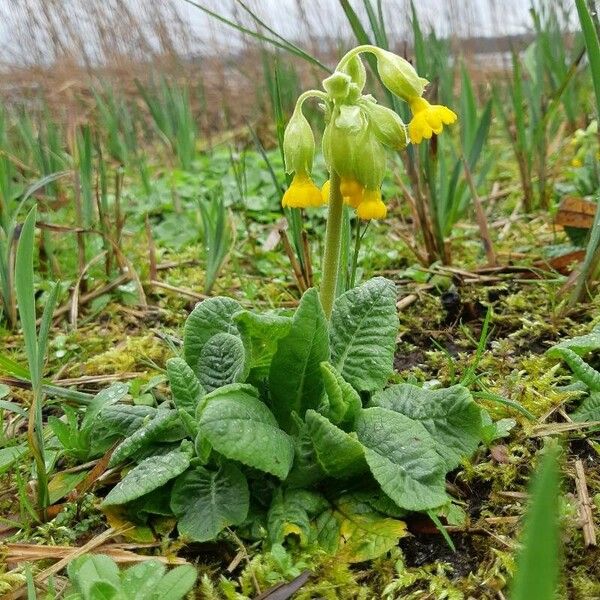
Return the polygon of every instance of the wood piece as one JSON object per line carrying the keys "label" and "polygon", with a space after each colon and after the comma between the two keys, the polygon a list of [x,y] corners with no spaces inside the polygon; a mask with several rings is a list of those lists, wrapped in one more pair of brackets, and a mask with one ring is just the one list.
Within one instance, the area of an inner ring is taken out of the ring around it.
{"label": "wood piece", "polygon": [[597,541],[592,512],[592,503],[589,496],[585,473],[582,460],[578,459],[575,463],[575,480],[578,502],[578,507],[583,534],[585,547],[593,546],[597,546]]}
{"label": "wood piece", "polygon": [[565,227],[570,227],[582,229],[590,229],[593,225],[597,207],[597,203],[578,197],[566,197],[561,202],[555,220],[555,224]]}

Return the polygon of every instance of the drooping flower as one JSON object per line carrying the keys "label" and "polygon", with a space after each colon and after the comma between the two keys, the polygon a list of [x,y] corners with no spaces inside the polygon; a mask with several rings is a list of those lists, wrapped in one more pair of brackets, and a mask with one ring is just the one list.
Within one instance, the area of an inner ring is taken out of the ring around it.
{"label": "drooping flower", "polygon": [[324,204],[322,195],[320,190],[306,173],[296,173],[293,178],[290,186],[284,194],[282,201],[282,206],[290,208],[302,208],[317,207]]}
{"label": "drooping flower", "polygon": [[387,209],[381,198],[381,193],[379,189],[373,190],[366,190],[363,199],[359,205],[358,204],[357,213],[358,217],[363,220],[380,219],[384,219],[387,214]]}
{"label": "drooping flower", "polygon": [[444,125],[449,125],[454,123],[457,119],[457,114],[445,106],[441,105],[431,105],[428,101],[421,97],[414,97],[409,100],[410,109],[414,115],[408,126],[409,135],[411,142],[418,144],[424,139],[430,139],[434,133],[437,135],[441,133]]}
{"label": "drooping flower", "polygon": [[[360,202],[363,200],[364,188],[358,181],[346,178],[341,178],[340,187],[340,193],[342,194],[343,202],[347,205],[355,209],[359,206]],[[327,180],[322,186],[321,191],[323,203],[329,203],[330,187],[330,180]]]}

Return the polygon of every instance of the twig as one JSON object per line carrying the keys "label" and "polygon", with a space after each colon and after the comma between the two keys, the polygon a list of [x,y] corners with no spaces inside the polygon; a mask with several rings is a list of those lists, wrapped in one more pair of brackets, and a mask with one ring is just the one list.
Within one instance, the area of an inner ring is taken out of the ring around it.
{"label": "twig", "polygon": [[497,263],[496,255],[490,235],[486,216],[484,211],[473,180],[472,173],[463,155],[462,161],[467,183],[471,192],[472,200],[475,210],[476,218],[485,252],[490,266],[495,266]]}
{"label": "twig", "polygon": [[313,273],[311,256],[310,252],[310,248],[307,231],[304,228],[302,231],[302,244],[303,254],[305,269],[304,274],[306,283],[308,287],[313,287]]}
{"label": "twig", "polygon": [[176,287],[161,281],[152,279],[149,283],[152,286],[167,290],[181,295],[186,296],[198,301],[203,300],[210,297],[206,295],[198,293],[188,289]]}
{"label": "twig", "polygon": [[578,459],[575,463],[575,480],[578,502],[578,507],[582,528],[585,547],[593,546],[597,546],[597,541],[591,508],[592,504],[589,496],[585,473],[582,460]]}
{"label": "twig", "polygon": [[308,289],[308,287],[304,278],[301,267],[295,255],[290,243],[285,229],[282,226],[279,230],[280,238],[293,270],[300,292],[303,293]]}
{"label": "twig", "polygon": [[146,212],[145,219],[145,227],[147,239],[148,246],[149,264],[149,275],[151,280],[157,280],[157,269],[156,252],[156,248],[148,216]]}

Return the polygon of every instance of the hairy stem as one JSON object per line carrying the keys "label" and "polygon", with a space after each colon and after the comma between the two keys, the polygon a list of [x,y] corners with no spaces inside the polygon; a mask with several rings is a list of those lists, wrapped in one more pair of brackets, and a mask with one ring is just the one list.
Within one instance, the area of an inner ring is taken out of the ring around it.
{"label": "hairy stem", "polygon": [[336,294],[336,287],[339,268],[343,209],[343,199],[340,190],[340,178],[336,171],[331,171],[330,178],[329,209],[327,222],[325,247],[320,292],[320,298],[326,317],[330,318]]}

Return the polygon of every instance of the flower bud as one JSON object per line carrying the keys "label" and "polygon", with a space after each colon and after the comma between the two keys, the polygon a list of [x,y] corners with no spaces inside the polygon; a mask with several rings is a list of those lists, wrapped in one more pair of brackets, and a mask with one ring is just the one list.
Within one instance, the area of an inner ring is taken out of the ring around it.
{"label": "flower bud", "polygon": [[337,71],[323,81],[323,87],[329,96],[336,101],[344,101],[348,96],[350,84],[352,83],[351,77],[347,74],[340,71]]}
{"label": "flower bud", "polygon": [[355,179],[368,189],[375,189],[380,187],[385,174],[386,164],[386,154],[385,149],[375,134],[372,128],[369,126],[360,146],[357,153],[354,174]]}
{"label": "flower bud", "polygon": [[342,105],[335,108],[330,121],[325,128],[322,141],[324,158],[329,170],[333,170],[341,176],[352,178],[355,171],[358,155],[362,153],[362,146],[367,128],[366,118],[358,106],[352,105]]}
{"label": "flower bud", "polygon": [[393,93],[397,96],[406,100],[416,96],[421,97],[427,84],[428,80],[420,77],[414,68],[409,62],[397,55],[379,48],[374,48],[373,51],[377,59],[377,67],[379,75],[384,85]]}
{"label": "flower bud", "polygon": [[366,82],[366,70],[363,63],[358,55],[353,55],[346,63],[343,67],[339,70],[349,76],[353,84],[357,86],[359,94],[360,92],[361,94]]}
{"label": "flower bud", "polygon": [[304,116],[301,109],[297,107],[292,116],[284,132],[283,148],[285,161],[286,173],[311,173],[315,147],[314,137],[310,125]]}
{"label": "flower bud", "polygon": [[401,118],[393,111],[372,101],[366,101],[361,102],[362,107],[368,115],[370,124],[375,134],[381,143],[396,150],[400,150],[407,146],[408,140],[407,128]]}

